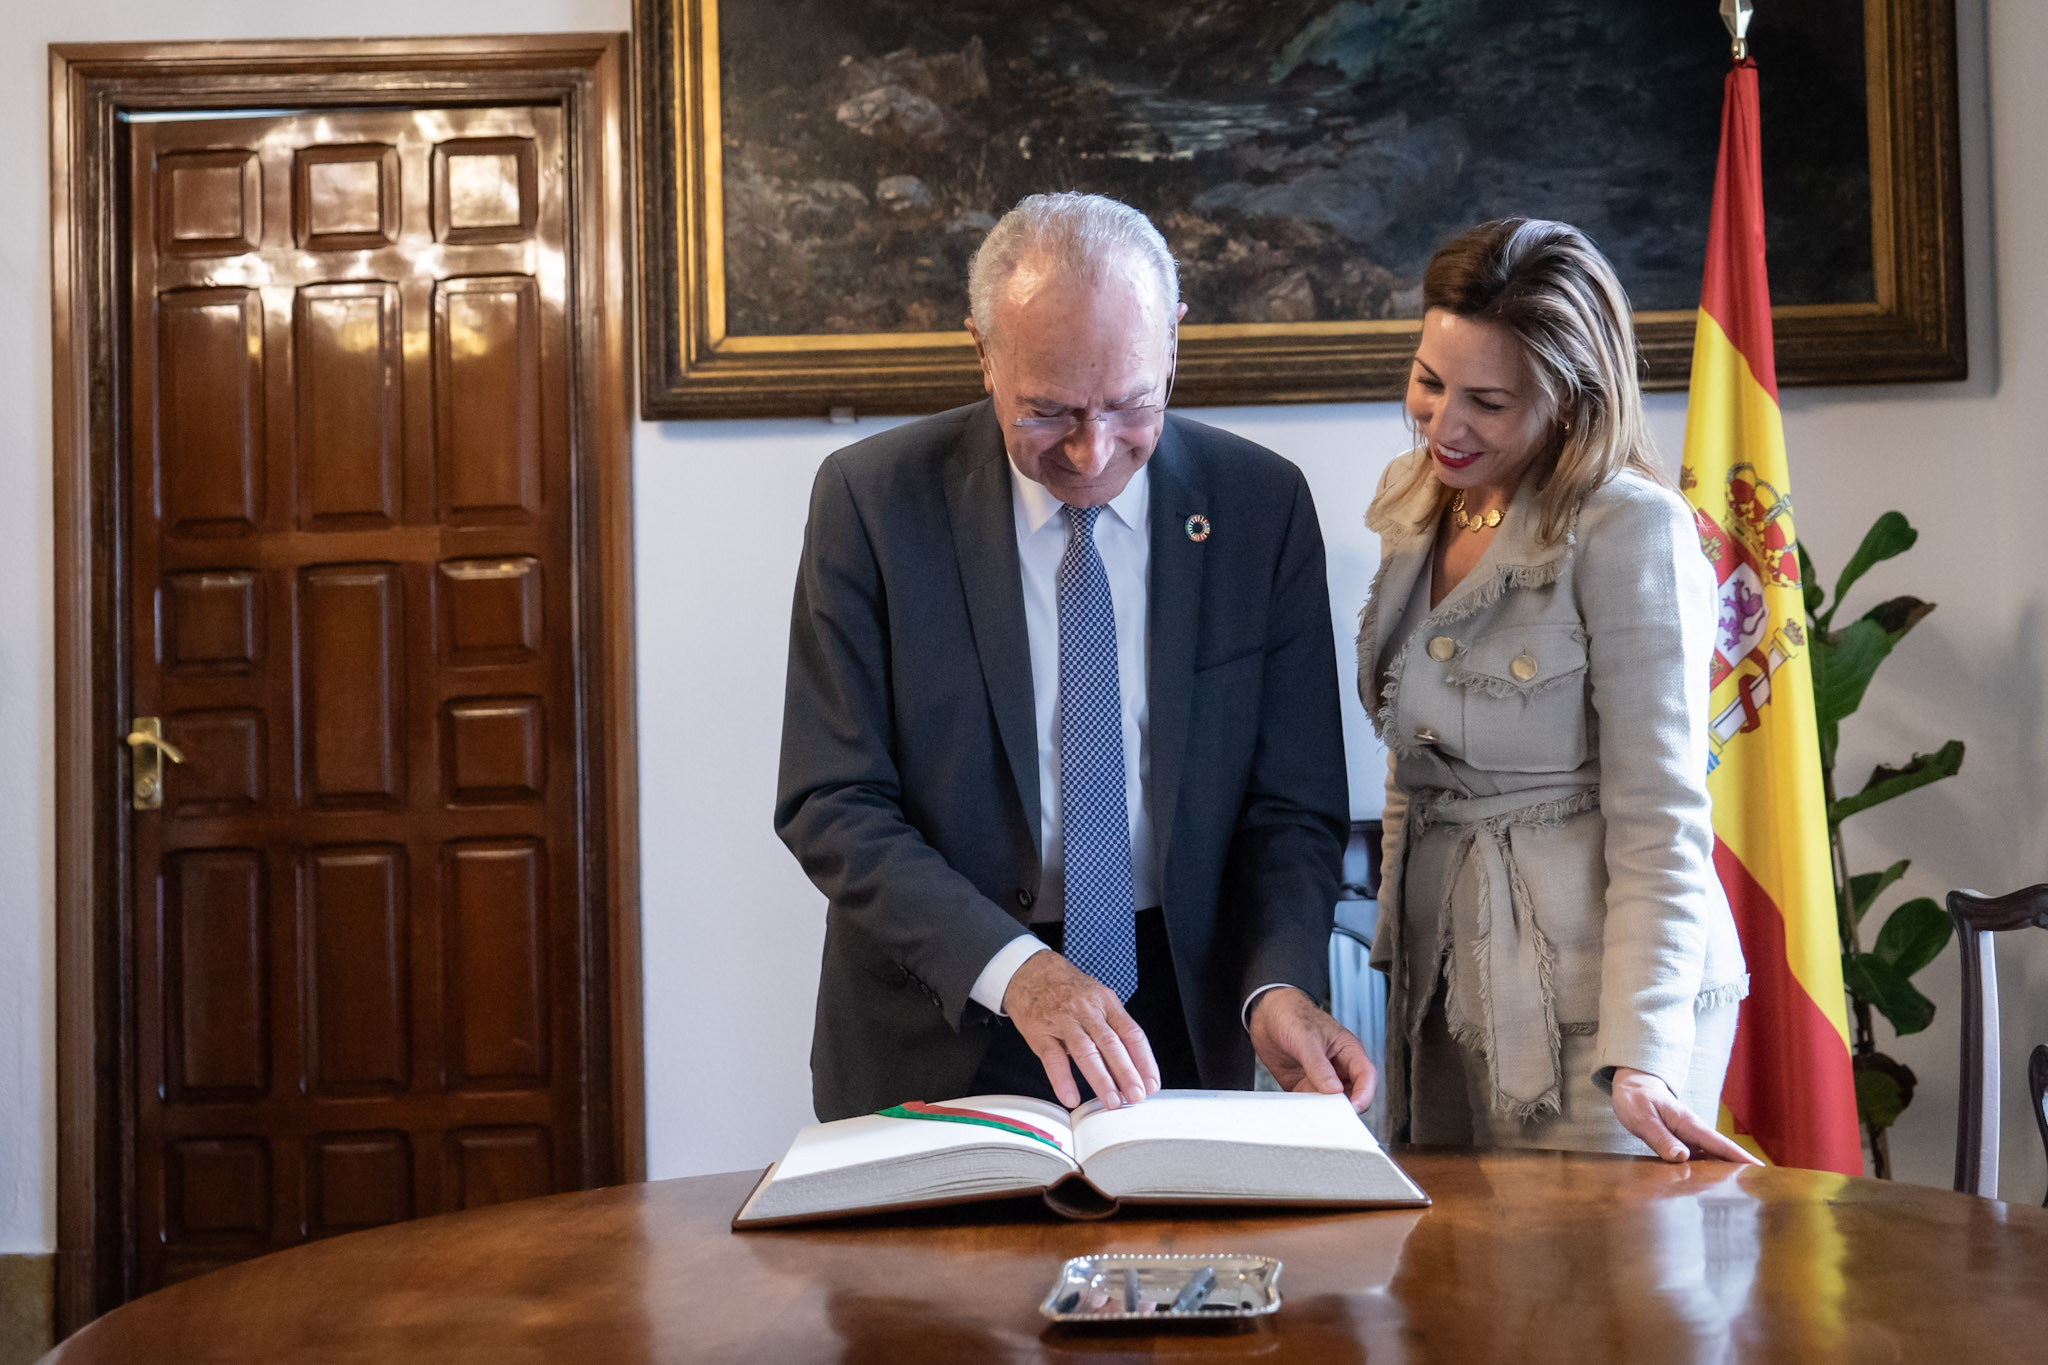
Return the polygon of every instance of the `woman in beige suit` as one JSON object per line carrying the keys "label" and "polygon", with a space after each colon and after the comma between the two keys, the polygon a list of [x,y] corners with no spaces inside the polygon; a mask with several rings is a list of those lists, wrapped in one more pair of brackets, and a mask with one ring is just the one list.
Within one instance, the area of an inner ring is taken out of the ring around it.
{"label": "woman in beige suit", "polygon": [[1581,232],[1563,223],[1510,219],[1477,226],[1438,252],[1424,276],[1425,317],[1405,400],[1420,444],[1390,466],[1366,519],[1382,540],[1382,562],[1360,622],[1360,694],[1389,753],[1385,869],[1373,961],[1390,975],[1387,1084],[1394,1126],[1416,1142],[1752,1159],[1712,1127],[1746,977],[1735,926],[1712,865],[1704,722],[1716,592],[1688,507],[1657,469],[1641,406],[1629,305],[1608,263]]}

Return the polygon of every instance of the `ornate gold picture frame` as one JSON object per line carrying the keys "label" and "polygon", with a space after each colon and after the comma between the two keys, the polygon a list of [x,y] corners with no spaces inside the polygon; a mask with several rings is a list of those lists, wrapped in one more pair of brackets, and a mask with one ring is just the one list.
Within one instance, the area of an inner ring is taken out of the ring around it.
{"label": "ornate gold picture frame", "polygon": [[[744,12],[717,0],[637,0],[635,16],[641,122],[639,149],[642,413],[650,419],[933,411],[978,397],[982,387],[966,332],[953,329],[964,248],[1008,201],[959,210],[941,194],[929,203],[916,176],[824,179],[754,137],[783,126],[760,116],[734,119],[729,66],[736,54],[756,71],[785,57],[760,43],[761,0]],[[1862,0],[1859,34],[1854,0],[1838,0],[1833,10],[1838,33],[1819,34],[1862,46],[1860,68],[1868,162],[1855,168],[1852,211],[1809,209],[1816,231],[1849,232],[1852,288],[1800,280],[1795,259],[1783,258],[1791,291],[1781,286],[1779,257],[1773,257],[1774,293],[1801,299],[1775,308],[1778,375],[1782,385],[1856,384],[1959,379],[1967,375],[1953,0]],[[1255,297],[1233,298],[1227,267],[1242,243],[1193,214],[1177,216],[1167,235],[1183,262],[1184,286],[1208,281],[1182,332],[1175,401],[1178,406],[1378,400],[1399,396],[1417,330],[1412,276],[1369,265],[1310,282],[1264,241],[1251,244],[1281,263]],[[1011,80],[1030,62],[997,31],[948,48],[959,36],[924,26],[924,57],[913,48],[839,59],[840,73],[821,67],[819,123],[843,141],[846,126],[907,143],[924,136],[923,157],[986,158],[991,145],[1010,158],[1030,153],[1031,132],[1002,142],[928,135],[944,120],[948,93],[976,108],[1027,109],[1043,140],[1043,106],[987,99],[990,79]],[[794,229],[838,210],[834,196],[872,218],[910,202],[931,226],[923,241],[939,240],[952,254],[934,260],[928,245],[895,248],[916,258],[886,261],[877,253],[872,278],[839,255],[834,270],[815,281],[783,271]],[[1401,7],[1335,6],[1327,0],[1293,0],[1272,7],[1250,7],[1234,24],[1293,22],[1288,50],[1299,55],[1304,22],[1314,29],[1326,73],[1376,56],[1387,33],[1344,33]],[[1617,161],[1613,186],[1581,186],[1579,203],[1632,202],[1636,221],[1703,235],[1720,91],[1688,95],[1685,136],[1708,148],[1698,167],[1698,224],[1643,189],[1640,173]],[[1661,298],[1638,286],[1621,254],[1609,247],[1640,306],[1637,322],[1650,388],[1677,389],[1686,385],[1694,326],[1693,299],[1667,281]],[[1341,158],[1353,141],[1402,139],[1392,153],[1416,161],[1429,152],[1430,125],[1380,122],[1338,138],[1321,129],[1269,143],[1297,159],[1336,147],[1325,183],[1355,174]],[[1801,150],[1792,137],[1771,141],[1772,100],[1794,100],[1811,76],[1790,51],[1759,45],[1766,115],[1765,169]],[[1030,188],[1099,188],[1087,146],[1132,134],[1129,121],[1075,139],[1067,157],[1041,152]],[[1231,213],[1273,211],[1267,177],[1255,174],[1222,187],[1186,186],[1192,204],[1225,204],[1212,215],[1228,227],[1248,220]],[[780,196],[799,205],[775,221],[776,241],[762,257],[758,231],[729,242],[728,229],[762,198],[761,183],[799,187]],[[1089,17],[1100,5],[1058,7],[1060,60],[1070,51],[1115,51],[1122,35],[1108,33]],[[783,300],[811,298],[817,322],[750,301],[750,289],[772,277]],[[932,301],[898,297],[895,282],[919,270],[945,280]],[[1701,61],[1726,61],[1711,5],[1701,2]],[[832,13],[843,26],[867,5],[895,16],[916,11],[896,0],[849,0]],[[1485,141],[1468,138],[1434,154],[1459,161],[1496,154]],[[1181,118],[1192,101],[1177,88],[1147,98]],[[1425,8],[1480,10],[1501,0],[1423,0]],[[1662,10],[1630,0],[1576,0],[1582,13],[1611,2],[1641,14]],[[1043,57],[1043,11],[1019,5],[1017,23],[1034,25]],[[793,16],[826,12],[796,0],[776,0]],[[776,157],[781,180],[765,180],[758,166]],[[1336,259],[1312,242],[1295,255]],[[1139,130],[1160,140],[1160,158],[1177,156],[1162,134]],[[1654,71],[1634,77],[1645,88],[1666,78]],[[1100,92],[1115,84],[1095,77],[1079,83]],[[1586,149],[1588,165],[1607,153],[1602,146]],[[1542,8],[1554,21],[1570,4]],[[865,84],[875,87],[836,103],[842,95]],[[729,30],[721,62],[721,17]]]}

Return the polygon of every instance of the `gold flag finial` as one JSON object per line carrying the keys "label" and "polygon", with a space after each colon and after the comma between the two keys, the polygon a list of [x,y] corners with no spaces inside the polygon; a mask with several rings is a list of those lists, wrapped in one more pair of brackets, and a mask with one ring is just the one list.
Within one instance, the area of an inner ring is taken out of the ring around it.
{"label": "gold flag finial", "polygon": [[1746,31],[1754,11],[1752,0],[1720,0],[1719,12],[1732,38],[1733,59],[1741,62],[1747,55]]}

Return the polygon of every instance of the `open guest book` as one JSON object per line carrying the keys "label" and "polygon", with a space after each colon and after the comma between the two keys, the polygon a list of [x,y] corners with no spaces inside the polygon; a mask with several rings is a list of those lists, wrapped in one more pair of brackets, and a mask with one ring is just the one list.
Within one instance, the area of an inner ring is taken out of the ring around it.
{"label": "open guest book", "polygon": [[1110,1110],[1093,1100],[1070,1113],[1052,1104],[1014,1095],[984,1095],[937,1103],[913,1103],[802,1129],[781,1161],[769,1167],[734,1219],[736,1229],[1037,1193],[1057,1212],[1075,1218],[1109,1217],[1122,1204],[1263,1204],[1338,1207],[1424,1207],[1430,1200],[1387,1156],[1342,1095],[1167,1089],[1137,1105]]}

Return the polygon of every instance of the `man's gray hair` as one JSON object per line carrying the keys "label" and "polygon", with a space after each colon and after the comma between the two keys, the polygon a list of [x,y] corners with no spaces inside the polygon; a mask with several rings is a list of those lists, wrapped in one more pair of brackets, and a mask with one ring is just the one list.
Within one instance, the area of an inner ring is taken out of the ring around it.
{"label": "man's gray hair", "polygon": [[1123,203],[1101,195],[1059,192],[1028,196],[1007,213],[989,233],[973,258],[969,278],[970,308],[977,328],[984,337],[992,335],[996,301],[1019,266],[1027,259],[1043,259],[1056,273],[1084,280],[1097,277],[1106,266],[1138,268],[1154,275],[1168,326],[1175,320],[1179,301],[1177,267],[1167,243],[1146,215]]}

